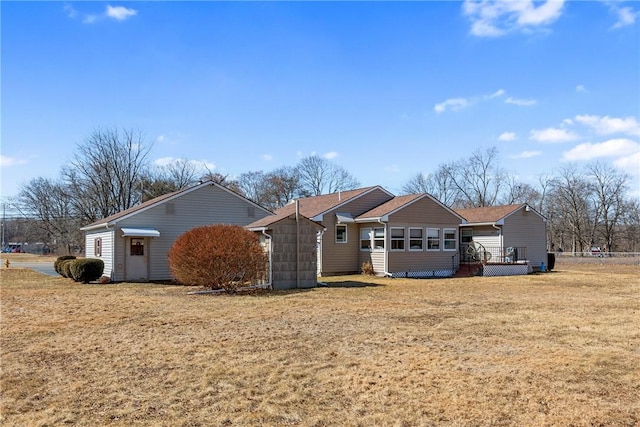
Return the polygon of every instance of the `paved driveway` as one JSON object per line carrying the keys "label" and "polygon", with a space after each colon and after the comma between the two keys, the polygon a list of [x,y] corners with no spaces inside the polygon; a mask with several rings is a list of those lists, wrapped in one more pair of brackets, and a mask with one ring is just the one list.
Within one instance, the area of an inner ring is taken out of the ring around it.
{"label": "paved driveway", "polygon": [[22,268],[27,268],[42,273],[46,275],[55,276],[60,276],[54,269],[53,263],[43,262],[11,262],[9,267]]}

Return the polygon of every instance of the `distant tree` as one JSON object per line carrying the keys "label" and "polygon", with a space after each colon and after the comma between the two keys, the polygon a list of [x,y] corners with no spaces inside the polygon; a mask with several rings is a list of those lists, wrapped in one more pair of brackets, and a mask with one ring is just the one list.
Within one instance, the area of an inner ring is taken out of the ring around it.
{"label": "distant tree", "polygon": [[24,220],[30,222],[29,233],[32,240],[44,242],[54,250],[61,253],[71,253],[72,249],[77,246],[83,247],[83,236],[79,229],[83,224],[75,209],[74,197],[65,183],[41,177],[33,179],[22,186],[16,202],[24,216]]}
{"label": "distant tree", "polygon": [[239,287],[245,286],[265,277],[268,259],[256,235],[252,232],[237,225],[214,225],[194,228],[178,237],[169,252],[168,259],[170,270],[174,278],[181,284],[201,286],[213,289],[223,289],[229,292],[233,292]]}
{"label": "distant tree", "polygon": [[495,205],[499,198],[504,184],[505,172],[498,164],[498,151],[494,146],[483,152],[479,149],[473,152],[469,158],[450,164],[445,167],[449,176],[455,188],[459,191],[459,195],[457,203],[460,207],[482,207]]}
{"label": "distant tree", "polygon": [[141,202],[140,181],[148,166],[148,156],[152,145],[145,142],[140,132],[132,130],[112,128],[113,129],[96,129],[83,143],[78,145],[75,154],[68,167],[63,169],[62,175],[79,217],[86,222],[92,222],[132,207]]}
{"label": "distant tree", "polygon": [[625,198],[629,180],[629,176],[604,163],[600,162],[589,165],[587,168],[589,177],[592,178],[592,186],[596,203],[596,221],[599,233],[606,246],[607,251],[616,251],[617,243],[615,237],[617,231],[621,223],[628,205]]}
{"label": "distant tree", "polygon": [[230,178],[229,174],[225,175],[221,173],[215,172],[209,172],[201,177],[200,181],[212,181],[233,191],[239,194],[243,194],[242,189],[237,181]]}
{"label": "distant tree", "polygon": [[297,168],[299,175],[302,188],[305,193],[310,196],[314,196],[357,188],[360,184],[358,180],[350,174],[347,170],[324,158],[317,155],[313,155],[304,158],[298,163]]}
{"label": "distant tree", "polygon": [[306,194],[302,185],[298,169],[293,167],[281,167],[265,175],[265,192],[263,202],[265,206],[271,209],[277,209],[284,206],[293,199],[305,196]]}
{"label": "distant tree", "polygon": [[445,205],[449,207],[454,206],[459,196],[459,191],[451,178],[447,165],[440,165],[434,173],[425,174],[421,173],[416,174],[403,186],[402,191],[406,194],[429,193]]}
{"label": "distant tree", "polygon": [[183,159],[176,159],[175,161],[161,166],[156,166],[147,172],[141,179],[140,187],[142,202],[146,201],[165,194],[181,190],[189,187],[197,183],[199,174],[202,172],[202,168],[195,162]]}

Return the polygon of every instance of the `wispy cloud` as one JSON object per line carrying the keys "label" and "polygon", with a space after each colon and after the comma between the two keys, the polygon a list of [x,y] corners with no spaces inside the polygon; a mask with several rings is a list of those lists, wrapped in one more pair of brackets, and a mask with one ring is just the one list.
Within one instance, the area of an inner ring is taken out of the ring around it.
{"label": "wispy cloud", "polygon": [[137,10],[124,7],[125,6],[115,6],[107,5],[106,10],[106,16],[119,21],[123,21],[133,16],[137,15]]}
{"label": "wispy cloud", "polygon": [[511,158],[516,159],[526,159],[538,156],[542,154],[542,152],[540,151],[524,151],[520,153],[515,155],[510,156]]}
{"label": "wispy cloud", "polygon": [[263,154],[262,156],[263,160],[268,161],[269,161],[273,160],[273,156],[270,154]]}
{"label": "wispy cloud", "polygon": [[496,0],[465,0],[462,7],[463,14],[471,20],[471,27],[470,31],[472,35],[482,37],[498,37],[514,31],[529,30],[536,28],[545,28],[561,17],[564,0],[548,0],[542,3],[531,0],[512,1]]}
{"label": "wispy cloud", "polygon": [[637,18],[640,12],[635,11],[630,7],[620,7],[612,2],[610,5],[610,11],[616,16],[617,20],[615,24],[610,28],[616,29],[635,24]]}
{"label": "wispy cloud", "polygon": [[69,3],[65,3],[63,7],[65,12],[70,19],[77,19],[86,24],[93,24],[102,18],[106,19],[110,19],[118,21],[123,21],[138,14],[137,10],[131,8],[127,8],[123,6],[115,6],[107,5],[104,12],[100,14],[92,13],[87,13],[81,12],[76,9]]}
{"label": "wispy cloud", "polygon": [[491,94],[486,97],[489,99],[490,99],[503,96],[507,92],[503,89],[498,89],[498,90]]}
{"label": "wispy cloud", "polygon": [[582,93],[586,92],[585,86],[583,85],[577,85],[575,89],[576,92],[578,93]]}
{"label": "wispy cloud", "polygon": [[498,138],[499,141],[512,141],[516,139],[516,134],[513,132],[503,132]]}
{"label": "wispy cloud", "polygon": [[563,159],[567,161],[590,160],[600,158],[620,158],[631,155],[637,155],[640,151],[640,143],[624,138],[617,138],[598,143],[583,143],[576,146],[570,150],[563,152]]}
{"label": "wispy cloud", "polygon": [[338,153],[334,151],[329,152],[325,153],[323,157],[326,159],[330,160],[335,158],[338,157]]}
{"label": "wispy cloud", "polygon": [[574,120],[592,129],[597,133],[602,135],[621,134],[640,136],[640,125],[637,120],[633,117],[619,118],[606,116],[588,115],[577,115]]}
{"label": "wispy cloud", "polygon": [[548,129],[536,130],[537,129],[531,130],[529,139],[539,142],[546,143],[560,143],[573,141],[578,139],[578,135],[568,130],[560,128],[546,128]]}
{"label": "wispy cloud", "polygon": [[510,104],[518,106],[532,106],[537,104],[535,103],[537,103],[535,99],[519,99],[511,97],[508,97],[505,101],[506,104]]}
{"label": "wispy cloud", "polygon": [[0,166],[5,167],[10,167],[19,165],[23,165],[27,163],[27,159],[20,159],[13,157],[2,155],[0,155]]}
{"label": "wispy cloud", "polygon": [[469,100],[465,98],[450,98],[441,103],[434,105],[434,111],[439,114],[444,112],[447,110],[455,111],[459,111],[467,107],[471,104]]}
{"label": "wispy cloud", "polygon": [[614,166],[632,175],[639,176],[640,174],[640,149],[636,152],[631,154],[617,159],[613,162]]}

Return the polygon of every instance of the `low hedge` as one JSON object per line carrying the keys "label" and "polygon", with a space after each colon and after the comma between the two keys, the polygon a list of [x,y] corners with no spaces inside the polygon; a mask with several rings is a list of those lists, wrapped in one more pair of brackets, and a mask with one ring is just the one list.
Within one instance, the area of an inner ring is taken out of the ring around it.
{"label": "low hedge", "polygon": [[64,276],[61,269],[61,264],[63,261],[72,260],[76,259],[76,257],[72,255],[62,255],[64,256],[59,256],[54,263],[54,268],[57,273]]}
{"label": "low hedge", "polygon": [[71,271],[71,267],[72,263],[76,261],[75,259],[65,259],[67,260],[62,260],[59,265],[60,273],[63,277],[68,278],[72,278]]}
{"label": "low hedge", "polygon": [[104,269],[104,263],[101,259],[91,258],[87,258],[85,259],[78,259],[70,261],[70,274],[73,279],[78,282],[86,283],[97,280],[102,276]]}

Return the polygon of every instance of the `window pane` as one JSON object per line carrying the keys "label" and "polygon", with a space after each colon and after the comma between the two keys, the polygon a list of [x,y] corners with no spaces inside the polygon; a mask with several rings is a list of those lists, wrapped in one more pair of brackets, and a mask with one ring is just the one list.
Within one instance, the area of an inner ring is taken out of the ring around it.
{"label": "window pane", "polygon": [[384,236],[384,228],[374,228],[374,238],[383,238]]}
{"label": "window pane", "polygon": [[343,243],[347,241],[347,227],[344,225],[337,225],[336,228],[336,236],[335,240],[339,243]]}
{"label": "window pane", "polygon": [[422,239],[423,234],[422,231],[424,231],[420,228],[413,228],[409,231],[410,234],[410,238],[415,239]]}
{"label": "window pane", "polygon": [[391,228],[391,237],[394,238],[404,238],[404,231],[406,231],[402,228]]}
{"label": "window pane", "polygon": [[369,228],[364,228],[360,230],[360,238],[361,242],[360,246],[361,250],[370,250],[371,248],[371,229]]}
{"label": "window pane", "polygon": [[130,253],[133,256],[143,256],[144,254],[144,239],[140,238],[132,238],[131,240]]}

